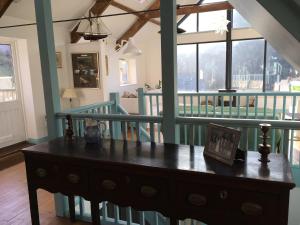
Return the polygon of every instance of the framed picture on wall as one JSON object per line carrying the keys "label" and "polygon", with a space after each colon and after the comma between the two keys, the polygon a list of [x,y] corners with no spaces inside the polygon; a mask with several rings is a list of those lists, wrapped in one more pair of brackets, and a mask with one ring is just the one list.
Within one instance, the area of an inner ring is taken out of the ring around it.
{"label": "framed picture on wall", "polygon": [[73,72],[74,88],[98,88],[100,87],[99,70],[99,58],[98,53],[73,53],[72,56],[72,68]]}
{"label": "framed picture on wall", "polygon": [[56,60],[57,68],[62,68],[62,53],[60,52],[56,52]]}
{"label": "framed picture on wall", "polygon": [[206,143],[204,151],[204,155],[208,156],[224,163],[228,165],[232,165],[234,161],[237,149],[239,144],[241,133],[240,131],[232,128],[229,128],[215,124],[209,124],[207,127],[207,136]]}

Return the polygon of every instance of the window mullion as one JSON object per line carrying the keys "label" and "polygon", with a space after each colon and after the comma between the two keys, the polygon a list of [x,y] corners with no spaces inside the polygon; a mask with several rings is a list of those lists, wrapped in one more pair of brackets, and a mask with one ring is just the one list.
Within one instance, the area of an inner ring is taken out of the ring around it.
{"label": "window mullion", "polygon": [[226,34],[226,72],[225,83],[225,87],[228,91],[229,90],[232,88],[232,34],[232,29],[233,15],[232,10],[227,10],[227,20],[229,20],[230,21],[227,26],[228,31]]}

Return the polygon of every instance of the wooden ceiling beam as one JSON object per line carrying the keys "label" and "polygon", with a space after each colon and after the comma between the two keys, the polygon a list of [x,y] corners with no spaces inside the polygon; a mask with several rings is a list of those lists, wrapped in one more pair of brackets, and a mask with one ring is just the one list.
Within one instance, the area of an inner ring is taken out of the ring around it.
{"label": "wooden ceiling beam", "polygon": [[0,18],[2,17],[10,5],[13,1],[14,0],[1,0],[0,3]]}
{"label": "wooden ceiling beam", "polygon": [[[114,0],[111,2],[111,6],[113,6],[122,10],[129,13],[132,12],[136,11],[135,10],[124,5],[115,1],[116,0]],[[160,22],[154,19],[150,19],[149,22],[150,22],[159,26],[160,26]],[[138,13],[133,15],[137,15],[136,16],[141,18],[143,17],[139,14],[141,13]]]}
{"label": "wooden ceiling beam", "polygon": [[[215,11],[226,10],[233,9],[233,7],[229,2],[225,1],[223,2],[211,3],[202,5],[184,6],[178,7],[177,11],[177,15],[184,15],[196,13],[201,13]],[[147,12],[147,15],[145,15],[149,18],[156,18],[160,17],[160,10],[156,10],[158,11]]]}
{"label": "wooden ceiling beam", "polygon": [[[111,4],[112,0],[97,0],[90,10],[95,15],[101,15],[108,7]],[[73,29],[70,34],[71,38],[71,43],[77,43],[80,39],[81,37],[77,32],[80,22],[73,28]]]}
{"label": "wooden ceiling beam", "polygon": [[[130,37],[132,37],[148,22],[151,18],[148,17],[148,11],[147,13],[143,13],[139,14],[139,16],[137,20],[122,36],[117,40],[117,44],[121,44],[122,42],[122,40],[128,41]],[[160,7],[160,0],[155,0],[154,2],[147,10],[159,9]]]}

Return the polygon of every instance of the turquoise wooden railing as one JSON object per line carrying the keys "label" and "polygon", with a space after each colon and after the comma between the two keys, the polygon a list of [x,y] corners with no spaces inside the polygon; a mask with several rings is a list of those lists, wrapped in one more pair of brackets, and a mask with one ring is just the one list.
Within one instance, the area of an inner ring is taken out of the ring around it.
{"label": "turquoise wooden railing", "polygon": [[[265,120],[297,120],[300,116],[300,92],[266,92],[262,93],[246,92],[202,92],[200,93],[178,93],[178,105],[179,115],[183,117],[196,117],[219,118],[231,118]],[[139,103],[142,103],[145,115],[159,115],[163,112],[162,105],[162,93],[145,92],[139,88]],[[246,149],[257,150],[258,142],[260,141],[258,128],[252,128],[244,130],[243,134],[248,137],[242,139],[242,144]],[[282,151],[284,145],[283,138],[286,134],[285,130],[277,128],[271,131],[269,135],[271,136],[269,143],[272,147],[273,152],[278,152]],[[195,132],[198,136],[194,142],[198,145],[205,145],[205,127],[199,126]],[[187,125],[182,125],[180,131],[180,143],[188,144],[189,131]],[[293,150],[295,137],[298,138],[298,133],[293,130],[291,132],[290,146]],[[236,127],[242,128],[237,123]]]}

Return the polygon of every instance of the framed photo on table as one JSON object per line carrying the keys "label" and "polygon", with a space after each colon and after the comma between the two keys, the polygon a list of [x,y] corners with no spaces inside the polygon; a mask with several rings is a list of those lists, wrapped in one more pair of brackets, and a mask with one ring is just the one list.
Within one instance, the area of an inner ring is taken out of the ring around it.
{"label": "framed photo on table", "polygon": [[209,124],[207,127],[208,133],[207,131],[207,136],[206,143],[204,151],[204,155],[215,159],[224,163],[228,165],[232,165],[234,161],[237,149],[239,144],[241,133],[240,131],[232,128],[229,128],[222,126],[214,124]]}
{"label": "framed photo on table", "polygon": [[74,88],[98,88],[100,87],[99,70],[99,60],[98,53],[73,53],[72,56],[72,68],[73,72]]}

